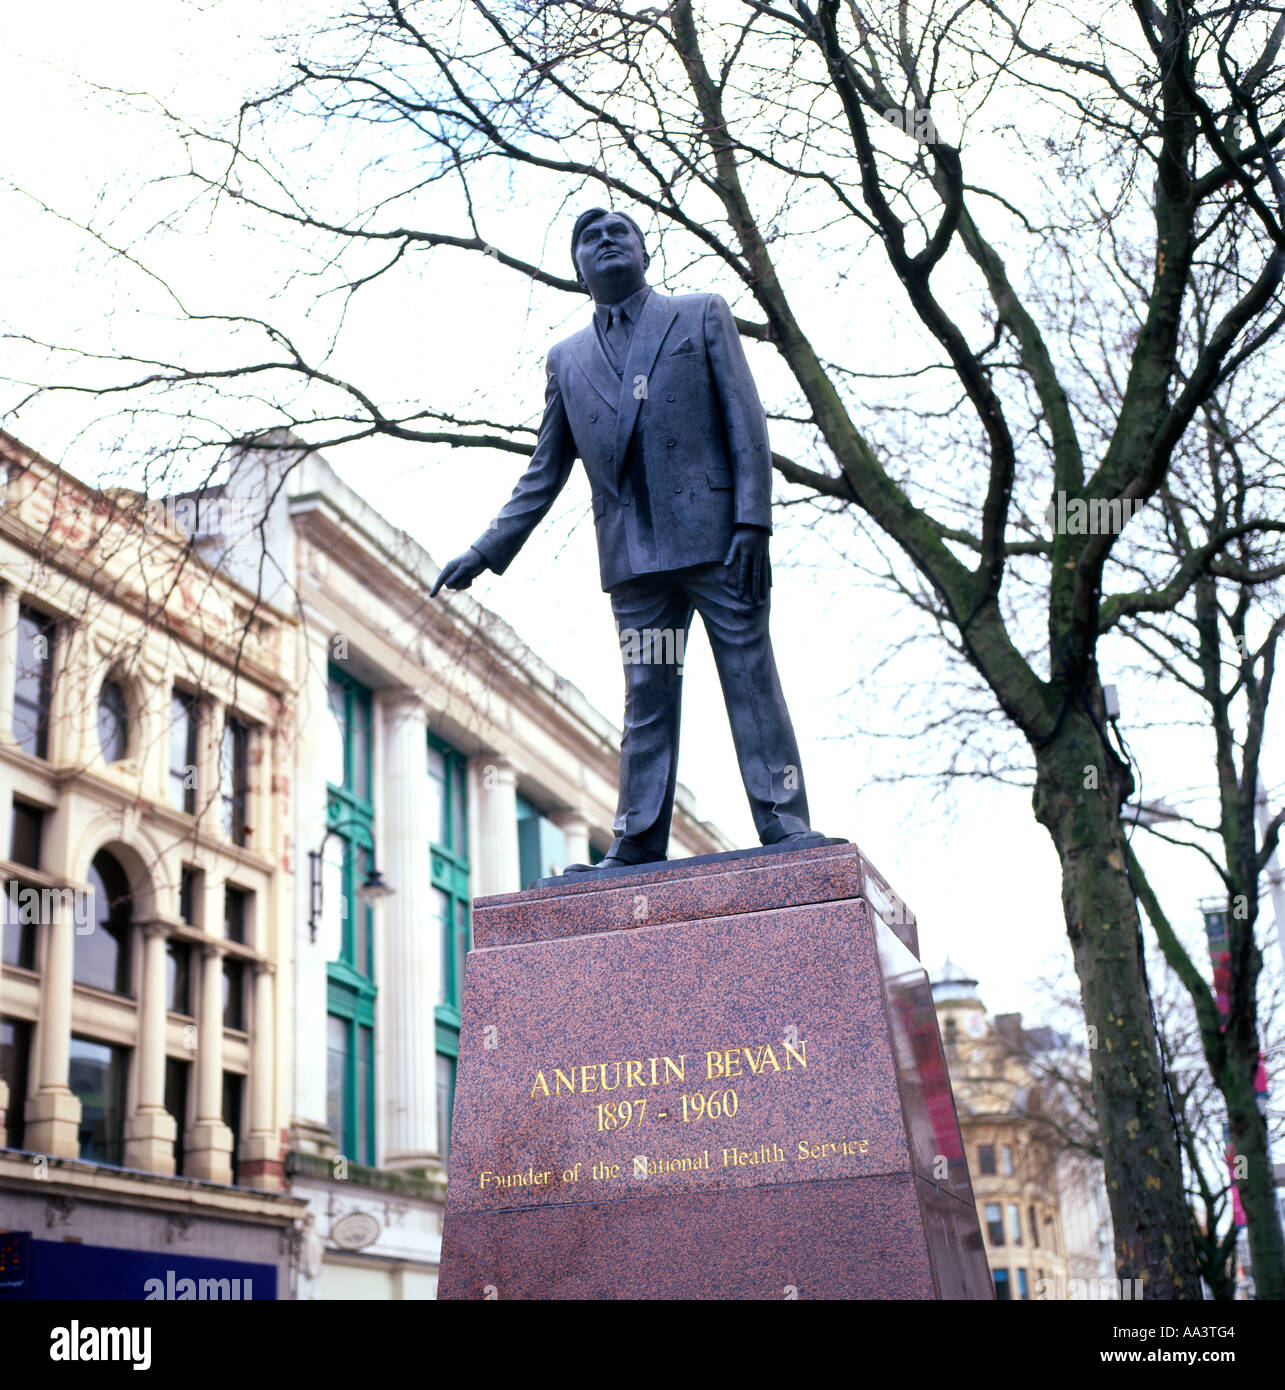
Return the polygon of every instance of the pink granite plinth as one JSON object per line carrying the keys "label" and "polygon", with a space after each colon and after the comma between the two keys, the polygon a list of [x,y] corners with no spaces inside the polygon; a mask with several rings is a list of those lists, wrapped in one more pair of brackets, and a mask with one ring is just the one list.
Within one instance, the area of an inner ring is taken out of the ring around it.
{"label": "pink granite plinth", "polygon": [[914,920],[852,845],[840,845],[590,879],[477,901],[466,973],[439,1296],[445,1298],[990,1298],[991,1288],[927,978],[914,955]]}

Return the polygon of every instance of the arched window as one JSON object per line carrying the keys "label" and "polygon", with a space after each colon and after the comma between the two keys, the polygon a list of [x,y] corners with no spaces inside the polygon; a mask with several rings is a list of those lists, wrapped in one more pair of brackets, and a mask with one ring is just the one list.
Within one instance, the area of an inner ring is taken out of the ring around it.
{"label": "arched window", "polygon": [[98,702],[98,726],[100,745],[105,761],[111,763],[121,761],[126,757],[128,749],[128,713],[125,693],[121,683],[108,678],[101,687]]}
{"label": "arched window", "polygon": [[128,880],[119,862],[109,852],[101,851],[93,859],[88,878],[92,889],[87,921],[77,920],[74,954],[74,979],[76,983],[95,987],[122,995],[130,994],[129,954],[132,901]]}

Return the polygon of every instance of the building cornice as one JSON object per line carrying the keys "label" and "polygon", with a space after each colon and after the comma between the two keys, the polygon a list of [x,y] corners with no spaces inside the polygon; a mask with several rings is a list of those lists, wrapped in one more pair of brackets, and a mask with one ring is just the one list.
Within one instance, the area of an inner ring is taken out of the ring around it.
{"label": "building cornice", "polygon": [[[277,694],[287,693],[290,682],[246,653],[244,642],[217,639],[199,622],[199,614],[189,621],[133,590],[121,577],[111,575],[101,561],[79,555],[68,546],[51,544],[48,537],[21,516],[22,502],[10,503],[7,498],[0,510],[0,536],[8,539],[25,552],[39,558],[43,566],[70,579],[122,609],[145,625],[210,656],[223,666]],[[174,552],[174,562],[195,568],[237,607],[266,614],[284,630],[294,622],[292,616],[264,602],[253,592],[207,564],[180,533],[157,533],[157,544],[167,544]],[[0,464],[9,463],[64,485],[87,504],[96,498],[110,499],[110,494],[97,489],[35,452],[5,432],[0,430]],[[12,583],[17,577],[0,566],[0,579]],[[82,621],[78,614],[64,612],[58,616],[73,622]],[[41,591],[42,602],[50,599],[45,584]],[[110,513],[104,523],[111,525]]]}
{"label": "building cornice", "polygon": [[[9,1151],[0,1153],[0,1187],[38,1197],[60,1196],[83,1202],[127,1202],[133,1206],[185,1215],[244,1221],[281,1228],[303,1220],[307,1212],[307,1202],[295,1197],[253,1189],[237,1188],[185,1178],[174,1178],[128,1169],[118,1169],[76,1160]],[[42,1159],[42,1174],[36,1172],[35,1159]]]}

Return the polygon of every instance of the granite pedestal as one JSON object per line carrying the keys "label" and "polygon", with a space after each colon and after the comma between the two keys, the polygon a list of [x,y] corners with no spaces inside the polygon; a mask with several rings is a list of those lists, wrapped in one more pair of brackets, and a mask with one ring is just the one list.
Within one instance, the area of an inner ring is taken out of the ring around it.
{"label": "granite pedestal", "polygon": [[572,875],[526,892],[477,900],[466,974],[439,1291],[441,1298],[991,1298],[992,1291],[928,982],[918,961],[914,919],[854,845],[838,842],[813,849],[719,856],[576,880]]}

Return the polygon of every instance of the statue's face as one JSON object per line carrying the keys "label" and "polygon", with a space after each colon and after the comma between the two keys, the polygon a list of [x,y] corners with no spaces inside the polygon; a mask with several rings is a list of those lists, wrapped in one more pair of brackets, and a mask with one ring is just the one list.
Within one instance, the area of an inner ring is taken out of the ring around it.
{"label": "statue's face", "polygon": [[628,221],[614,213],[608,213],[585,225],[576,243],[576,261],[582,279],[596,301],[614,302],[627,297],[645,283],[645,272],[649,259],[645,252],[639,235]]}

